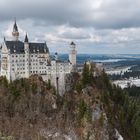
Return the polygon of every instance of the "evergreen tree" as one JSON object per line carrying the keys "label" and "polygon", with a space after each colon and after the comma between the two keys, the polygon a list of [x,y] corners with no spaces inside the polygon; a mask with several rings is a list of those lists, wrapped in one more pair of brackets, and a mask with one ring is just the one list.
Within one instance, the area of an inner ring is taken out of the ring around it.
{"label": "evergreen tree", "polygon": [[82,75],[82,83],[85,88],[86,85],[90,85],[94,82],[93,71],[93,66],[90,62],[88,65],[86,61],[84,64]]}
{"label": "evergreen tree", "polygon": [[85,61],[82,74],[82,82],[84,86],[88,84],[89,80],[89,70],[87,65]]}

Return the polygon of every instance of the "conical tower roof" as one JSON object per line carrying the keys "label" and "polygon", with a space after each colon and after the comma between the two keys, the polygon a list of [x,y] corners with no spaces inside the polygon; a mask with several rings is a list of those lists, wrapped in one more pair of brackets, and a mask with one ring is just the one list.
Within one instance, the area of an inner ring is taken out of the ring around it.
{"label": "conical tower roof", "polygon": [[15,22],[13,28],[14,31],[18,31],[18,29],[17,24],[15,19]]}
{"label": "conical tower roof", "polygon": [[27,32],[25,38],[24,42],[27,43],[28,43],[28,39]]}
{"label": "conical tower roof", "polygon": [[73,41],[69,44],[72,45],[76,45]]}

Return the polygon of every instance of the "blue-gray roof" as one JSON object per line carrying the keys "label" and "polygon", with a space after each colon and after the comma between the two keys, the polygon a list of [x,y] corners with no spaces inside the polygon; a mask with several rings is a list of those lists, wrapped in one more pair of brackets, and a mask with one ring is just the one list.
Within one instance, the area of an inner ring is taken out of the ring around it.
{"label": "blue-gray roof", "polygon": [[[10,50],[10,53],[25,53],[24,50],[24,42],[20,41],[5,41],[6,47],[7,45],[8,50]],[[47,47],[46,43],[29,43],[29,52],[32,53],[48,53],[49,51],[48,47]]]}

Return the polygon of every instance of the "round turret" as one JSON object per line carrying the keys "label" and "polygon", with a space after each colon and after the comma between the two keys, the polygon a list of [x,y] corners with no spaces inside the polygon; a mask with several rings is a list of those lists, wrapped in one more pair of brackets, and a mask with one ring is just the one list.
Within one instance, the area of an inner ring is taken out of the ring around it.
{"label": "round turret", "polygon": [[76,66],[76,57],[77,53],[76,48],[76,44],[73,42],[71,42],[70,45],[69,58],[70,63],[74,66],[75,64]]}

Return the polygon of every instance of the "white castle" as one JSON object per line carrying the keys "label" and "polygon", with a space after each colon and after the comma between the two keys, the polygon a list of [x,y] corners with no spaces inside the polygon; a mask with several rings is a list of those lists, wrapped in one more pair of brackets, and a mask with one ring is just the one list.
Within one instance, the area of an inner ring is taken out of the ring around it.
{"label": "white castle", "polygon": [[6,76],[6,77],[9,81],[21,78],[29,78],[29,76],[36,74],[42,76],[43,80],[46,81],[50,80],[51,84],[56,87],[57,91],[62,95],[65,91],[65,79],[66,75],[71,73],[76,65],[76,54],[77,54],[76,50],[76,46],[74,42],[73,41],[70,45],[69,54],[69,60],[65,61],[63,61],[59,60],[58,55],[56,52],[54,57],[50,56],[49,50],[46,43],[37,43],[29,42],[27,34],[26,34],[24,42],[23,42],[19,40],[19,36],[18,27],[15,20],[15,22],[13,28],[12,37],[13,35],[13,40],[9,41],[4,38],[4,42],[2,43],[1,50],[1,64],[0,75],[2,76]]}

